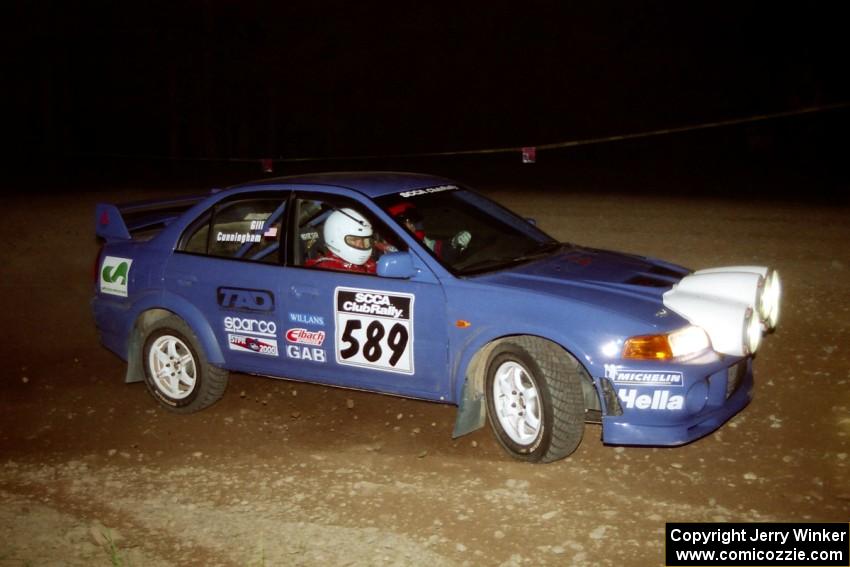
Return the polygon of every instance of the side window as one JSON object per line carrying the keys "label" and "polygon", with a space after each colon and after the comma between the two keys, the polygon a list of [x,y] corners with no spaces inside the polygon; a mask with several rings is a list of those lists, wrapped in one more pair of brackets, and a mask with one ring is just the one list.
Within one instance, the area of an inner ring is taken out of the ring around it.
{"label": "side window", "polygon": [[198,254],[206,254],[208,241],[210,218],[211,214],[207,213],[189,229],[189,235],[184,238],[184,244],[179,248],[183,251]]}
{"label": "side window", "polygon": [[218,204],[211,213],[200,219],[188,232],[183,240],[182,251],[212,256],[270,263],[278,263],[283,221],[285,214],[286,201],[281,198],[252,198]]}
{"label": "side window", "polygon": [[372,274],[376,272],[376,262],[384,253],[406,249],[395,233],[379,222],[360,205],[349,201],[300,198],[295,201],[295,217],[297,221],[295,229],[293,265],[304,267]]}

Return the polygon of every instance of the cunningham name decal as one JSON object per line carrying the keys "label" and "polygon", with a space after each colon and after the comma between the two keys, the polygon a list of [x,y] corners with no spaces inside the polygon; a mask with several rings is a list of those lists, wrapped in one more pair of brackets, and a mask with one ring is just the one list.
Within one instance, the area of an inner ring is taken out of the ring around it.
{"label": "cunningham name decal", "polygon": [[262,241],[262,235],[258,234],[232,233],[218,232],[216,238],[217,242],[236,242],[241,244],[246,242],[251,243],[258,243]]}

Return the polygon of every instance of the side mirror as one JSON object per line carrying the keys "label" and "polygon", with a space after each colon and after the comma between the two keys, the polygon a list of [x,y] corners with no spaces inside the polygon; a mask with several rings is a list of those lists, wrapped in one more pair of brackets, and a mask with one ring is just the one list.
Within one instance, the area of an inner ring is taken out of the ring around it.
{"label": "side mirror", "polygon": [[408,252],[388,252],[379,258],[377,265],[377,275],[381,277],[401,279],[409,279],[416,275],[418,271],[414,265],[412,255]]}

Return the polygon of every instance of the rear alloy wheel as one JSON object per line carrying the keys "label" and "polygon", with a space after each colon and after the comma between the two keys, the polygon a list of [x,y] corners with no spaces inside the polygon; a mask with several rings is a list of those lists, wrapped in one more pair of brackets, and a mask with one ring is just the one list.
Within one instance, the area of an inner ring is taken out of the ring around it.
{"label": "rear alloy wheel", "polygon": [[190,413],[208,407],[221,398],[227,386],[228,372],[209,364],[193,332],[183,320],[173,315],[155,322],[147,331],[143,351],[145,381],[150,393],[167,409],[180,413]]}
{"label": "rear alloy wheel", "polygon": [[151,375],[157,389],[170,399],[181,400],[191,395],[195,389],[198,373],[197,363],[194,354],[180,338],[172,335],[161,335],[154,340],[149,349],[147,364],[151,371]]}
{"label": "rear alloy wheel", "polygon": [[583,367],[568,353],[553,343],[535,337],[519,336],[499,344],[492,353],[487,366],[485,387],[489,421],[498,441],[513,458],[533,462],[550,462],[567,456],[577,448],[583,435],[584,425],[584,400],[581,381],[587,377]]}

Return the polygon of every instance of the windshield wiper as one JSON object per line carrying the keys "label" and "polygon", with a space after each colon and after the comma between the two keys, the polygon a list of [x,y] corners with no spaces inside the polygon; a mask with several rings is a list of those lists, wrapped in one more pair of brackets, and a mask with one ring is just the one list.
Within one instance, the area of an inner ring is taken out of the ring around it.
{"label": "windshield wiper", "polygon": [[552,241],[546,243],[529,253],[510,258],[489,258],[472,263],[463,267],[461,271],[465,274],[469,274],[489,268],[501,268],[528,261],[544,257],[561,250],[569,244]]}
{"label": "windshield wiper", "polygon": [[511,261],[516,263],[528,261],[541,258],[562,250],[567,245],[559,242],[550,242],[545,244],[544,244],[531,252],[512,258]]}

